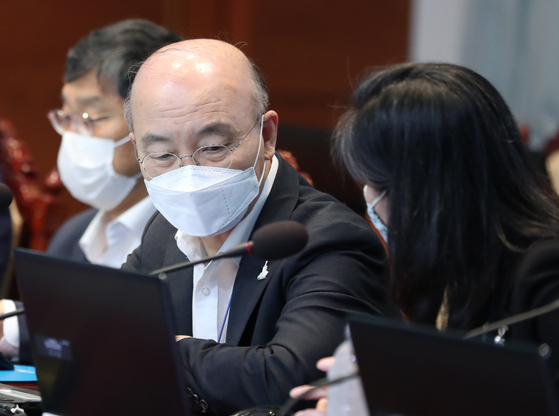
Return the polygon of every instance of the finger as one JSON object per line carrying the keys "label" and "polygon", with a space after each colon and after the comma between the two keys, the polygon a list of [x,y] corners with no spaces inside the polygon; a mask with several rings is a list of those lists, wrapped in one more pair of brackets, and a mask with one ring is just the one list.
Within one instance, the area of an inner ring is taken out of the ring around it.
{"label": "finger", "polygon": [[326,411],[324,411],[313,409],[304,409],[306,410],[302,410],[295,413],[295,416],[326,416]]}
{"label": "finger", "polygon": [[183,339],[187,338],[191,338],[190,336],[178,335],[177,337],[176,335],[176,340],[177,342]]}
{"label": "finger", "polygon": [[316,410],[322,411],[326,411],[327,409],[328,399],[324,397],[317,402],[316,406]]}
{"label": "finger", "polygon": [[[328,391],[328,387],[322,387],[303,397],[303,399],[308,400],[317,400],[321,398],[327,397]],[[314,388],[311,386],[306,385],[304,386],[300,386],[295,388],[290,391],[290,396],[294,398],[299,396]]]}
{"label": "finger", "polygon": [[333,364],[336,358],[332,357],[325,357],[327,358],[323,358],[318,361],[316,367],[320,370],[325,372],[329,371]]}
{"label": "finger", "polygon": [[312,389],[312,386],[306,385],[304,385],[296,387],[290,390],[290,397],[294,398],[299,396],[309,390]]}

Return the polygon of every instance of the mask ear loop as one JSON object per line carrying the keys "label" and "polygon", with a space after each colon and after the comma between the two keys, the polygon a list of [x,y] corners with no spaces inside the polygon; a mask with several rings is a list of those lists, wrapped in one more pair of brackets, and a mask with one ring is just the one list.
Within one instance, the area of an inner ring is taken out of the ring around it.
{"label": "mask ear loop", "polygon": [[130,141],[130,138],[127,136],[119,140],[114,143],[114,148],[119,147],[125,144]]}
{"label": "mask ear loop", "polygon": [[[386,195],[387,191],[387,189],[385,189],[381,194],[376,197],[370,205],[372,208]],[[363,189],[363,193],[365,201],[367,201],[367,193],[368,185],[364,185]]]}
{"label": "mask ear loop", "polygon": [[373,200],[371,204],[371,208],[375,208],[373,207],[386,195],[387,191],[387,189],[384,190],[384,191]]}

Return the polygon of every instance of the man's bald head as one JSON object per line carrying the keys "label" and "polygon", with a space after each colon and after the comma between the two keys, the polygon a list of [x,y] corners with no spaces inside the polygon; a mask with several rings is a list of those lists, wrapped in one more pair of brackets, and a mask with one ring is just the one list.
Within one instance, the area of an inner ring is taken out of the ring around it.
{"label": "man's bald head", "polygon": [[135,91],[141,89],[143,83],[158,79],[160,81],[164,79],[176,85],[183,85],[188,92],[188,85],[205,84],[210,92],[213,88],[216,93],[223,88],[234,87],[242,96],[242,92],[249,93],[255,115],[264,114],[268,107],[268,95],[263,75],[257,66],[253,63],[237,48],[225,42],[209,39],[196,39],[181,42],[162,48],[151,56],[141,67],[138,73],[133,87],[130,91],[125,102],[124,112],[130,131],[134,132],[132,102],[135,96]]}

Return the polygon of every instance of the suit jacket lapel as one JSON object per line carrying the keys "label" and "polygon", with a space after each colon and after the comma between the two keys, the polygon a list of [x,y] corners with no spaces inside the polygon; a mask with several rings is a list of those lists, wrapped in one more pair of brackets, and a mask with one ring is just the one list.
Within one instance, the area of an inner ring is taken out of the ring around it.
{"label": "suit jacket lapel", "polygon": [[[258,280],[257,277],[264,267],[265,261],[251,256],[242,258],[235,282],[232,295],[230,313],[227,332],[227,344],[238,345],[240,339],[253,311],[256,306],[266,287],[274,276],[281,261],[272,262],[268,264],[268,274],[266,279]],[[250,236],[258,229],[265,225],[278,221],[289,220],[299,197],[299,177],[295,170],[276,153],[279,160],[278,172],[271,191]]]}
{"label": "suit jacket lapel", "polygon": [[[167,279],[173,307],[174,311],[177,335],[192,335],[192,303],[193,281],[193,268],[188,268],[176,272],[172,272],[167,275]],[[173,238],[167,247],[163,264],[168,265],[177,264],[188,260],[186,256],[181,252]]]}

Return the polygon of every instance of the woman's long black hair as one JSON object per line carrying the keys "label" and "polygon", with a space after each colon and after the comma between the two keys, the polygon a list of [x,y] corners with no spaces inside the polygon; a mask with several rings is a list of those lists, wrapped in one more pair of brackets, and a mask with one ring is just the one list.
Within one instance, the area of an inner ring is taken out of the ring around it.
{"label": "woman's long black hair", "polygon": [[353,95],[353,105],[340,121],[335,134],[335,152],[358,182],[371,185],[380,190],[387,189],[390,203],[388,244],[389,252],[389,290],[395,301],[411,320],[434,324],[445,295],[449,312],[448,327],[467,328],[480,324],[479,316],[484,315],[492,293],[503,276],[499,269],[509,254],[524,251],[534,240],[559,236],[559,205],[548,186],[532,168],[515,120],[500,94],[486,79],[471,70],[451,64],[402,64],[370,75],[363,80]]}

